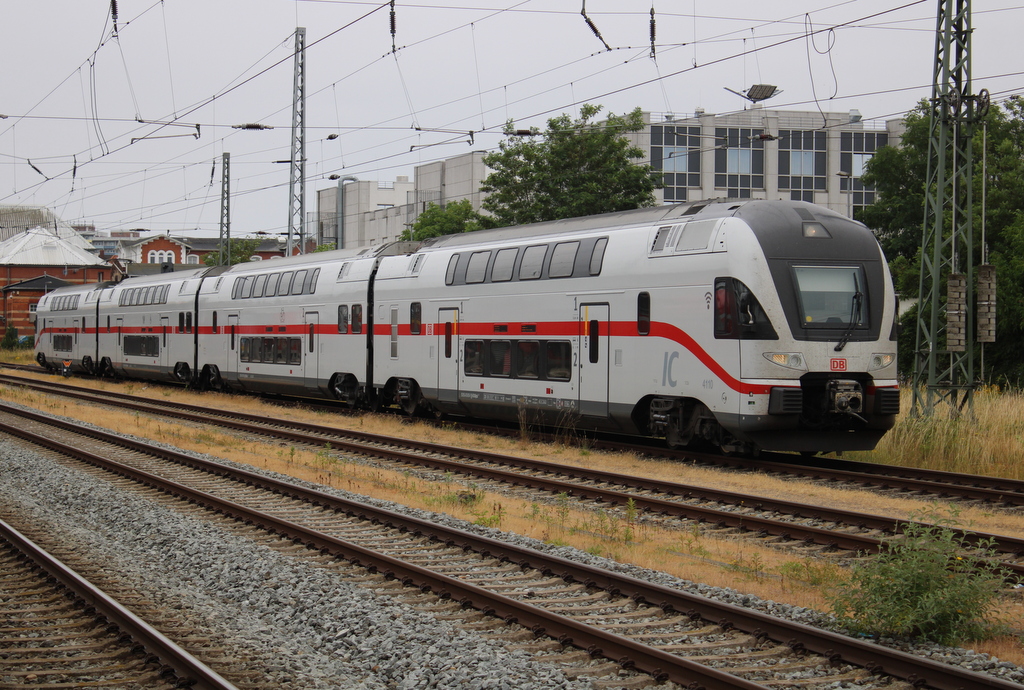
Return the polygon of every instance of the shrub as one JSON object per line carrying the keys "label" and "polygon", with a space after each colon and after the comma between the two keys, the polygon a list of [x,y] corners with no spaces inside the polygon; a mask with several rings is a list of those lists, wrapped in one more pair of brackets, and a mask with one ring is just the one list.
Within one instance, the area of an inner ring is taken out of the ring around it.
{"label": "shrub", "polygon": [[854,568],[850,577],[828,596],[834,612],[845,625],[858,632],[889,636],[920,637],[944,644],[957,644],[962,641],[980,639],[993,631],[993,625],[986,619],[996,605],[996,599],[1010,572],[992,563],[999,561],[990,539],[971,544],[967,533],[955,531],[952,525],[958,514],[955,509],[948,509],[948,515],[941,515],[937,504],[921,515],[913,514],[912,519],[926,519],[933,524],[914,522],[902,525],[901,536],[887,540],[879,556]]}
{"label": "shrub", "polygon": [[0,349],[11,350],[19,346],[19,341],[17,329],[12,326],[7,326],[3,339],[0,342]]}

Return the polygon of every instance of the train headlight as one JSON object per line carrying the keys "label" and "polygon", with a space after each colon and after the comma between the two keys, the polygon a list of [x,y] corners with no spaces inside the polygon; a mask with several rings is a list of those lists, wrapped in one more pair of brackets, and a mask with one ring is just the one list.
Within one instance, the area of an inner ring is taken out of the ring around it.
{"label": "train headlight", "polygon": [[893,353],[875,353],[871,355],[869,363],[868,370],[873,371],[885,368],[891,365],[895,360],[897,356]]}
{"label": "train headlight", "polygon": [[766,352],[762,355],[770,362],[788,368],[801,371],[806,371],[807,369],[804,357],[801,353],[780,353]]}

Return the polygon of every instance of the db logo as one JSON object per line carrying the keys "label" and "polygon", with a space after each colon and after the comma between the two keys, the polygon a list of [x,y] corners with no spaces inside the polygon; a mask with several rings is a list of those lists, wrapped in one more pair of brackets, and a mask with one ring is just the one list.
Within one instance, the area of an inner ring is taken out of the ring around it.
{"label": "db logo", "polygon": [[831,371],[836,371],[845,372],[847,369],[847,360],[844,358],[831,358],[830,365]]}

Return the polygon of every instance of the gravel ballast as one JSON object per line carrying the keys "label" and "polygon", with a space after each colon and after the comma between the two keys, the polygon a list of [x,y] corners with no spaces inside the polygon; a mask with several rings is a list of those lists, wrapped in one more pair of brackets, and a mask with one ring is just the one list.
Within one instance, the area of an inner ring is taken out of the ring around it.
{"label": "gravel ballast", "polygon": [[[137,580],[141,591],[155,591],[200,615],[220,634],[237,640],[250,654],[273,660],[275,681],[283,688],[523,688],[590,688],[589,681],[568,679],[557,669],[517,653],[352,584],[340,575],[279,553],[210,524],[180,514],[141,497],[62,466],[15,443],[0,440],[0,495],[7,506],[17,506],[104,559],[126,576]],[[369,503],[615,571],[656,583],[815,626],[834,629],[834,620],[821,612],[765,600],[732,590],[692,583],[667,574],[615,562],[567,547],[556,547],[526,537],[467,523],[444,514],[430,513],[367,498]],[[1024,684],[1024,672],[1018,667],[969,650],[895,640],[879,640],[883,644]],[[359,497],[246,466],[250,470],[349,498]]]}

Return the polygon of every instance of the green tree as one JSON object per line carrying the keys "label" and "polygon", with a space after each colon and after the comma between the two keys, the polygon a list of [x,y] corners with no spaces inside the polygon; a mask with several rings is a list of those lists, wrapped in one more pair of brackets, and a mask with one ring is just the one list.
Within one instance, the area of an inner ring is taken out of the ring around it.
{"label": "green tree", "polygon": [[580,118],[575,120],[564,114],[548,120],[546,132],[533,129],[530,136],[518,136],[511,120],[506,126],[507,139],[499,143],[499,150],[484,157],[484,163],[492,170],[480,189],[489,194],[481,206],[492,215],[485,221],[491,226],[507,226],[626,210],[655,205],[653,190],[661,186],[660,176],[647,165],[636,164],[647,156],[642,149],[630,143],[624,134],[643,130],[644,124],[640,107],[625,116],[609,115],[604,122],[593,122],[602,106],[582,105]]}
{"label": "green tree", "polygon": [[[250,257],[256,254],[263,241],[261,238],[239,238],[237,239],[232,239],[230,245],[230,255],[228,264],[233,265],[250,261]],[[204,258],[204,264],[208,266],[214,266],[219,265],[219,252],[210,252]]]}
{"label": "green tree", "polygon": [[319,244],[314,248],[314,253],[330,251],[337,249],[337,244],[333,242]]}
{"label": "green tree", "polygon": [[401,236],[401,240],[423,240],[428,238],[473,231],[483,228],[481,216],[474,210],[471,202],[468,199],[447,203],[443,209],[433,202],[421,213],[411,227],[403,232]]}
{"label": "green tree", "polygon": [[[981,264],[983,253],[981,231],[983,217],[986,230],[986,259],[997,269],[997,343],[985,346],[986,364],[985,376],[988,381],[1020,388],[1024,383],[1024,359],[1019,357],[1019,344],[1024,338],[1024,100],[1015,95],[1001,107],[994,104],[984,119],[984,127],[977,125],[973,142],[974,158],[973,180],[974,200],[973,214],[975,246],[972,259],[975,265]],[[876,231],[890,264],[898,290],[905,296],[917,296],[919,287],[920,258],[929,136],[929,105],[923,101],[906,118],[906,129],[899,148],[881,147],[867,165],[863,181],[876,189],[878,196],[876,203],[864,209],[859,218]],[[900,347],[912,349],[916,334],[915,321],[905,317]],[[912,358],[901,358],[901,371],[908,374],[913,364]]]}

